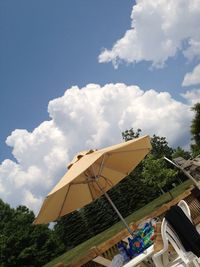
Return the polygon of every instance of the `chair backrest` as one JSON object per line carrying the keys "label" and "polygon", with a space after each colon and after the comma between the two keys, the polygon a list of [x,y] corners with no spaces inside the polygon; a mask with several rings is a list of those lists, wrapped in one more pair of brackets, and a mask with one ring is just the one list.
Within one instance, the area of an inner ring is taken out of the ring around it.
{"label": "chair backrest", "polygon": [[185,214],[190,220],[192,222],[191,216],[191,212],[189,207],[187,203],[185,202],[187,201],[181,200],[178,204],[178,206],[182,209]]}
{"label": "chair backrest", "polygon": [[[171,243],[171,244],[177,253],[181,258],[187,253],[185,249],[182,244],[177,235],[173,229],[169,224],[165,218],[164,217],[162,224],[161,229],[162,227],[161,231],[163,239],[164,246],[165,245],[168,249],[168,242]],[[165,244],[166,242],[166,245]]]}
{"label": "chair backrest", "polygon": [[[162,222],[161,229],[161,236],[162,234],[164,248],[167,250],[168,248],[168,243],[169,241],[181,259],[186,263],[191,260],[192,257],[196,257],[195,256],[193,253],[189,252],[186,251],[182,244],[182,243],[174,230],[170,225],[165,218],[164,218]],[[184,200],[181,200],[178,204],[178,205],[183,211],[188,218],[192,221],[191,218],[191,213],[189,208],[187,204]]]}

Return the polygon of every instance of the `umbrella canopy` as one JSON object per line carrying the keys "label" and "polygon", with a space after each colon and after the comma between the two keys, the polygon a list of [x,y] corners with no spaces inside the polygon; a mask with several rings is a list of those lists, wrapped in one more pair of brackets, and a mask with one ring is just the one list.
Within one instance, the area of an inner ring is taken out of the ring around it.
{"label": "umbrella canopy", "polygon": [[47,196],[37,217],[34,222],[36,224],[47,223],[55,220],[71,212],[88,204],[98,198],[129,174],[141,161],[148,153],[151,148],[150,139],[147,135],[136,139],[112,146],[102,149],[96,151],[92,150],[80,152],[72,161],[69,165],[66,173],[53,189]]}

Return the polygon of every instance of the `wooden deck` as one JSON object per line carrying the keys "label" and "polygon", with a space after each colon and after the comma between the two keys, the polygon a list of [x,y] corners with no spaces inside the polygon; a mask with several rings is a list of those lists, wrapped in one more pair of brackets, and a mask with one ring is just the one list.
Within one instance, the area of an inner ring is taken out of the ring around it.
{"label": "wooden deck", "polygon": [[[60,266],[69,267],[97,267],[108,266],[108,264],[117,253],[118,255],[117,243],[129,236],[128,230],[124,229],[112,238],[101,244],[97,246],[90,249],[87,254],[76,262],[69,264],[64,264]],[[130,224],[130,228],[134,231],[141,222],[151,218],[159,217],[161,219],[163,218],[165,213],[171,206],[177,204],[183,198],[188,204],[191,210],[192,219],[195,224],[200,224],[200,206],[199,202],[191,193],[191,188],[168,203],[162,206],[142,219],[133,224]],[[56,265],[54,267],[58,266],[60,265]]]}

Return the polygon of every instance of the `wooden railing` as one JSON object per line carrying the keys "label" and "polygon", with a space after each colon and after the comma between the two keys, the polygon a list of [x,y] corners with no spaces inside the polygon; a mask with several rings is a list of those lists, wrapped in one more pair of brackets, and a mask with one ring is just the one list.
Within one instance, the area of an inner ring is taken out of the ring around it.
{"label": "wooden railing", "polygon": [[[94,262],[94,259],[99,256],[102,256],[107,259],[111,260],[114,256],[114,255],[118,254],[117,245],[120,241],[124,239],[131,234],[125,229],[124,229],[117,234],[113,237],[105,242],[97,246],[90,249],[87,254],[76,262],[74,263],[69,264],[65,264],[65,265],[61,263],[54,266],[55,267],[61,266],[66,267],[100,267],[104,265],[102,265],[96,262]],[[163,205],[159,208],[145,217],[133,224],[130,224],[130,227],[133,231],[137,229],[137,227],[141,222],[151,218],[159,217],[161,219],[163,218],[166,211],[172,206],[176,204],[182,199],[184,199],[188,204],[190,208],[192,217],[194,223],[197,224],[200,222],[200,205],[198,201],[191,193],[191,189],[185,191],[185,192],[166,204]]]}

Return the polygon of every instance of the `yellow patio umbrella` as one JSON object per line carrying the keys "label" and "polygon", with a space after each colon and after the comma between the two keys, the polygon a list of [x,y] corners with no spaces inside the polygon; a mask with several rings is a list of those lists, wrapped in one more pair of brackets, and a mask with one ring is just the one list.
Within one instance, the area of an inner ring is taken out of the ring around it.
{"label": "yellow patio umbrella", "polygon": [[120,213],[106,192],[110,189],[130,173],[141,161],[148,153],[151,148],[150,139],[147,135],[136,139],[98,150],[94,150],[84,151],[75,156],[71,163],[68,166],[68,170],[65,174],[53,189],[47,196],[41,208],[39,213],[34,222],[36,224],[48,223],[61,217],[90,203],[104,194],[131,234],[131,231]]}

